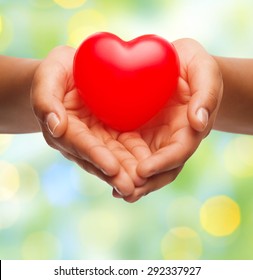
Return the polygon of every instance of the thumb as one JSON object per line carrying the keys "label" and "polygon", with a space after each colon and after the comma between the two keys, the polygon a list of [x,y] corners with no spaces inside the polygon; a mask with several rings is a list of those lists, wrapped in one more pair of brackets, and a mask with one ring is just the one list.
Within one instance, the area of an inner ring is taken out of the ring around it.
{"label": "thumb", "polygon": [[187,113],[189,122],[192,128],[199,132],[201,132],[205,130],[209,122],[210,116],[213,110],[208,109],[207,107],[210,107],[208,102],[205,102],[205,100],[203,100],[203,94],[205,93],[198,93],[200,94],[195,94],[191,99],[188,106],[188,111]]}
{"label": "thumb", "polygon": [[[199,132],[204,131],[210,122],[212,123],[216,114],[218,110],[219,104],[221,100],[223,88],[223,84],[221,75],[218,67],[214,60],[213,63],[208,63],[207,68],[204,64],[197,66],[195,65],[193,73],[189,78],[189,84],[192,92],[192,96],[189,102],[188,107],[188,111],[187,113],[189,122],[193,129]],[[201,69],[201,71],[196,71],[196,69]]]}
{"label": "thumb", "polygon": [[31,91],[31,104],[35,115],[41,127],[42,131],[48,131],[53,137],[57,138],[62,136],[65,132],[67,128],[67,114],[65,108],[63,104],[63,100],[65,93],[65,77],[61,71],[57,71],[57,67],[52,67],[55,65],[50,66],[50,72],[47,72],[48,68],[47,66],[38,69],[35,75]]}

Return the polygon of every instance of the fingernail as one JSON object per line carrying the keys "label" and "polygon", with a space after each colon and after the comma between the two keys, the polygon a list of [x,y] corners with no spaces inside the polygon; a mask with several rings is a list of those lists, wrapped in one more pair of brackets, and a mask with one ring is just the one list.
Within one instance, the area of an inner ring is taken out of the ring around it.
{"label": "fingernail", "polygon": [[121,196],[123,197],[124,195],[115,187],[114,186],[115,191]]}
{"label": "fingernail", "polygon": [[104,169],[100,168],[101,171],[104,175],[109,176],[108,171],[107,173]]}
{"label": "fingernail", "polygon": [[55,131],[58,126],[60,122],[60,121],[58,117],[55,113],[49,113],[46,120],[46,124],[48,129],[52,136],[54,136]]}
{"label": "fingernail", "polygon": [[196,114],[197,116],[197,117],[202,124],[203,125],[203,129],[205,129],[208,123],[209,116],[208,111],[204,108],[199,108]]}

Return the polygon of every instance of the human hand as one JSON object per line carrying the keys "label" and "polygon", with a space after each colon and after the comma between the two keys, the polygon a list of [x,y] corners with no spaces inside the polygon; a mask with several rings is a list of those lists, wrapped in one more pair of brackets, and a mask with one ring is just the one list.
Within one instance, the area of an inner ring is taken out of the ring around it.
{"label": "human hand", "polygon": [[[104,180],[114,187],[113,193],[114,197],[122,197],[129,202],[134,202],[144,195],[161,187],[173,181],[181,170],[185,162],[196,149],[203,138],[210,131],[216,115],[222,92],[222,80],[216,63],[197,42],[189,39],[181,39],[174,43],[180,58],[180,77],[177,92],[172,100],[154,119],[137,131],[124,133],[117,132],[105,126],[94,117],[82,103],[74,87],[72,72],[72,65],[74,53],[74,49],[63,47],[58,48],[51,52],[38,70],[35,76],[32,94],[32,102],[35,113],[38,118],[45,138],[49,145],[57,149],[66,157],[76,162],[86,170]],[[198,111],[199,108],[205,108],[205,111]]]}
{"label": "human hand", "polygon": [[[58,150],[67,158],[75,162],[87,171],[99,177],[114,187],[116,191],[125,196],[131,195],[134,190],[135,186],[140,186],[147,180],[142,178],[136,173],[137,161],[150,155],[149,149],[141,149],[141,154],[134,157],[118,140],[121,134],[105,126],[92,115],[80,98],[75,88],[72,73],[73,61],[75,50],[69,47],[57,47],[49,53],[48,57],[40,64],[34,76],[31,95],[31,103],[35,114],[38,120],[45,139],[50,146]],[[140,146],[141,139],[135,138],[135,143]]]}
{"label": "human hand", "polygon": [[[150,150],[151,155],[140,161],[137,167],[137,174],[141,177],[146,178],[147,182],[140,187],[136,187],[133,193],[129,196],[123,198],[127,201],[132,202],[136,201],[143,196],[172,182],[178,175],[187,160],[195,151],[204,137],[209,133],[214,123],[222,96],[223,88],[223,83],[219,68],[215,61],[204,49],[198,42],[190,39],[181,39],[173,43],[178,53],[180,61],[180,75],[177,90],[172,100],[170,100],[166,107],[161,110],[158,115],[134,134],[130,134],[120,138],[122,144],[136,156],[140,151],[138,146],[141,138],[144,142],[140,148],[146,145]],[[115,191],[114,192],[114,197],[120,197]],[[123,140],[132,138],[126,142]],[[139,141],[135,143],[135,138]]]}

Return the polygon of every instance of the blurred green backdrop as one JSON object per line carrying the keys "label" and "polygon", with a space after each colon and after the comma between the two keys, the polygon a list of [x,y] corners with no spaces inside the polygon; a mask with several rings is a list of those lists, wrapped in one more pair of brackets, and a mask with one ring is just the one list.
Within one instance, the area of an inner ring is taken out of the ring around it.
{"label": "blurred green backdrop", "polygon": [[[58,152],[51,149],[45,142],[41,134],[25,135],[0,135],[0,259],[249,259],[253,258],[253,137],[229,134],[214,131],[203,142],[198,150],[188,162],[176,181],[161,190],[151,194],[135,204],[128,204],[123,201],[112,198],[110,187],[63,158]],[[0,0],[0,53],[13,56],[43,58],[55,45],[66,44],[77,47],[86,36],[97,31],[111,31],[127,40],[146,33],[155,33],[164,37],[171,41],[183,37],[192,37],[201,42],[210,53],[226,56],[251,57],[253,48],[253,22],[252,18],[253,0],[132,0],[68,0]]]}

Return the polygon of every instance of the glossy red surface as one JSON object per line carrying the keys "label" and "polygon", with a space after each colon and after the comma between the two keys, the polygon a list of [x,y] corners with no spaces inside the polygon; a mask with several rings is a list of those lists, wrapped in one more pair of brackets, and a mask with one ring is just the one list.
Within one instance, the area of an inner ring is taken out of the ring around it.
{"label": "glossy red surface", "polygon": [[84,102],[97,117],[106,124],[115,129],[121,131],[128,131],[136,129],[152,118],[168,101],[176,89],[179,73],[179,60],[174,46],[162,38],[155,35],[145,35],[127,42],[110,33],[103,32],[94,34],[86,39],[77,50],[74,60],[74,68],[73,70],[76,88],[81,95]]}

